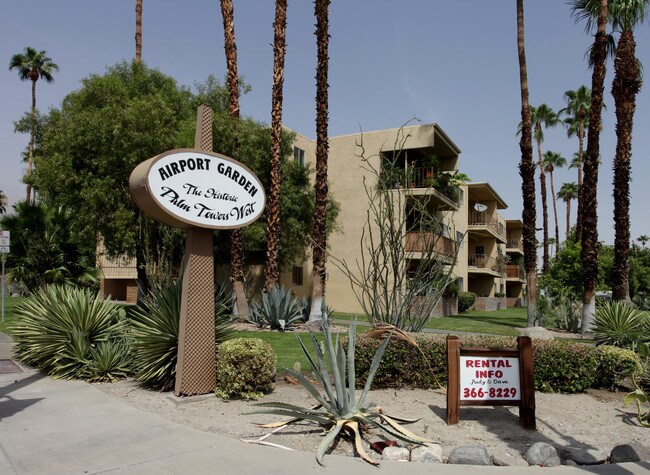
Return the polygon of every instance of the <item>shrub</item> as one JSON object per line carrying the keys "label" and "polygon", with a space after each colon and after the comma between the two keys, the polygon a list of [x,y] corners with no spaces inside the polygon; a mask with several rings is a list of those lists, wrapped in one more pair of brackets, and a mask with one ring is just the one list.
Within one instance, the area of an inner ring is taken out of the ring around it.
{"label": "shrub", "polygon": [[472,307],[476,301],[477,297],[476,293],[470,292],[458,292],[458,309],[459,313],[463,313]]}
{"label": "shrub", "polygon": [[96,292],[75,287],[54,285],[42,288],[18,305],[15,311],[17,317],[12,326],[15,355],[22,363],[40,368],[48,374],[56,378],[71,379],[82,379],[92,381],[110,381],[125,377],[130,371],[127,356],[128,351],[124,341],[124,312],[119,305],[99,297]]}
{"label": "shrub", "polygon": [[[136,372],[136,379],[143,382],[150,388],[162,391],[170,391],[175,385],[182,284],[181,278],[168,283],[154,285],[142,306],[135,309],[132,313],[132,349]],[[215,344],[225,341],[233,335],[229,325],[228,318],[219,302],[219,292],[216,296],[217,303],[215,307]]]}
{"label": "shrub", "polygon": [[303,318],[303,309],[299,299],[294,299],[291,290],[285,288],[281,286],[274,285],[269,291],[262,294],[261,302],[252,304],[250,310],[250,322],[255,323],[261,328],[267,325],[273,330],[286,331]]}
{"label": "shrub", "polygon": [[640,357],[631,350],[606,345],[598,346],[596,354],[598,359],[597,384],[600,386],[612,389],[618,386],[621,386],[624,380],[629,378],[634,381],[641,377],[643,370]]}
{"label": "shrub", "polygon": [[622,348],[628,348],[636,351],[641,346],[647,346],[649,336],[647,332],[648,324],[648,317],[645,313],[634,308],[625,302],[617,301],[613,301],[601,305],[596,308],[594,337],[598,345],[602,344],[616,346]]}
{"label": "shrub", "polygon": [[272,390],[274,386],[277,359],[273,348],[267,343],[260,339],[254,338],[234,338],[217,346],[217,384],[215,393],[224,400],[233,397],[248,399],[256,399],[264,393]]}
{"label": "shrub", "polygon": [[545,341],[534,341],[533,348],[534,370],[535,386],[537,390],[545,392],[559,392],[572,393],[581,392],[594,385],[596,377],[596,372],[598,365],[595,348],[586,345],[552,340]]}

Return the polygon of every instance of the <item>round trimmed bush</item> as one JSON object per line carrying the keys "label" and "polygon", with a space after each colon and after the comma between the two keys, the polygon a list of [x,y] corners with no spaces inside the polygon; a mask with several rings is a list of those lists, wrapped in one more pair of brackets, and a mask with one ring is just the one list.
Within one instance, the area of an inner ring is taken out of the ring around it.
{"label": "round trimmed bush", "polygon": [[218,346],[216,360],[217,368],[217,384],[215,393],[224,400],[233,397],[247,399],[255,399],[272,390],[274,386],[277,358],[274,350],[269,344],[259,338],[234,338]]}
{"label": "round trimmed bush", "polygon": [[597,385],[607,388],[614,388],[622,385],[625,379],[639,379],[642,375],[643,369],[640,358],[634,351],[607,345],[602,345],[597,348],[598,367],[597,376]]}
{"label": "round trimmed bush", "polygon": [[476,293],[470,292],[459,292],[458,297],[458,313],[462,313],[466,311],[473,306],[476,301],[477,297]]}

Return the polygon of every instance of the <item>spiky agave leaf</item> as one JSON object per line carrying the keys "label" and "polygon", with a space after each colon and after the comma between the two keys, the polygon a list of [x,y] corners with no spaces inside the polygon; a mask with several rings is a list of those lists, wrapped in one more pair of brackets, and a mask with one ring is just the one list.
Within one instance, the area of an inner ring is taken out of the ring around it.
{"label": "spiky agave leaf", "polygon": [[331,444],[336,438],[347,422],[347,420],[337,420],[334,426],[324,437],[317,449],[316,458],[318,463],[323,466],[322,460],[325,453]]}
{"label": "spiky agave leaf", "polygon": [[344,426],[347,428],[353,433],[354,443],[355,449],[362,459],[371,464],[377,466],[379,465],[379,463],[371,459],[368,454],[363,447],[359,424],[355,421],[350,421]]}

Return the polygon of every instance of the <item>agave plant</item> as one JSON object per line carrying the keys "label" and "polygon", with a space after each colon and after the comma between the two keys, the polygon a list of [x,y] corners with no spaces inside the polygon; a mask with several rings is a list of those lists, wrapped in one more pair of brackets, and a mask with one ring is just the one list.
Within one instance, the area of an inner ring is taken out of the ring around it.
{"label": "agave plant", "polygon": [[[55,378],[92,380],[97,381],[113,380],[125,376],[129,370],[124,345],[117,345],[123,338],[123,320],[120,307],[114,303],[100,298],[97,293],[89,290],[67,286],[52,285],[41,289],[19,305],[16,310],[16,319],[12,326],[12,333],[15,344],[15,355],[25,364],[38,367]],[[123,352],[110,360],[99,363],[96,359],[100,348],[104,351],[104,345],[116,345]]]}
{"label": "agave plant", "polygon": [[[173,389],[175,383],[182,285],[182,278],[154,286],[142,307],[135,309],[132,315],[132,338],[131,349],[136,363],[136,379],[143,382],[150,388],[165,391]],[[218,292],[214,295],[217,302],[215,306],[215,343],[220,343],[231,337],[233,333],[231,328],[221,300],[225,294]]]}
{"label": "agave plant", "polygon": [[291,329],[292,325],[299,321],[303,318],[302,308],[299,300],[293,298],[291,291],[281,286],[273,285],[269,291],[262,294],[262,298],[260,303],[253,303],[251,307],[249,321],[256,324],[260,327],[267,325],[273,330],[285,331]]}
{"label": "agave plant", "polygon": [[647,347],[649,337],[647,330],[649,324],[647,314],[634,308],[626,302],[618,301],[614,301],[601,305],[596,309],[594,337],[598,345],[604,344],[626,348],[636,351],[643,347]]}
{"label": "agave plant", "polygon": [[413,423],[417,421],[388,416],[378,405],[370,403],[366,404],[366,399],[379,364],[390,339],[390,335],[384,340],[375,353],[365,385],[358,399],[355,387],[355,323],[349,328],[347,355],[342,343],[338,338],[333,342],[327,326],[323,327],[324,344],[323,349],[313,333],[310,337],[317,357],[313,358],[300,338],[297,339],[313,371],[313,376],[324,392],[323,394],[304,376],[298,372],[287,369],[285,370],[299,381],[316,400],[318,405],[308,408],[280,402],[259,403],[255,405],[268,408],[252,413],[264,413],[291,417],[293,419],[261,426],[267,428],[275,428],[303,420],[312,421],[322,426],[326,431],[325,435],[317,450],[316,456],[318,463],[322,465],[323,456],[331,444],[343,434],[352,438],[357,453],[366,461],[374,465],[379,465],[369,457],[362,445],[362,434],[370,428],[378,428],[403,441],[415,444],[424,444],[432,441],[416,435],[401,426],[400,423]]}

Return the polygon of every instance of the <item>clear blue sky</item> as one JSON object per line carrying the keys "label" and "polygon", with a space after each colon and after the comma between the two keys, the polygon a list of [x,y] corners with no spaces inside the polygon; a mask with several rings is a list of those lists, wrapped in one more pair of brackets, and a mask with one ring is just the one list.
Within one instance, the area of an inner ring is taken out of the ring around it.
{"label": "clear blue sky", "polygon": [[[520,120],[520,100],[516,38],[515,1],[499,2],[412,0],[333,0],[330,9],[330,135],[397,127],[415,116],[423,122],[437,122],[462,150],[459,167],[475,181],[489,181],[510,206],[501,213],[508,218],[520,218],[522,208],[518,165],[520,154],[515,130]],[[19,179],[26,165],[20,163],[20,154],[28,142],[28,135],[14,134],[12,122],[30,107],[30,86],[7,68],[11,56],[29,46],[45,51],[61,67],[53,84],[37,83],[37,98],[40,111],[59,106],[66,94],[80,87],[80,80],[92,73],[102,74],[107,66],[134,57],[135,0],[104,1],[72,0],[33,0],[3,3],[0,16],[0,90],[0,187],[13,201],[24,197],[24,188]],[[225,71],[221,17],[218,0],[145,0],[143,15],[143,60],[188,86],[212,74],[223,79]],[[591,41],[581,24],[575,25],[565,1],[525,1],[526,45],[531,105],[545,102],[556,110],[564,107],[563,92],[592,82],[583,56]],[[253,89],[241,101],[242,113],[266,122],[270,121],[274,1],[268,0],[234,0],[240,72]],[[289,0],[287,49],[283,123],[305,135],[314,137],[315,47],[313,5],[312,0]],[[650,93],[646,84],[637,99],[633,147],[633,181],[631,185],[631,236],[650,234],[650,185]],[[604,127],[601,137],[602,164],[599,176],[599,240],[613,243],[612,161],[615,150],[614,102],[609,92],[614,69],[610,62],[607,70]],[[559,152],[569,160],[577,149],[577,139],[568,139],[563,128],[545,131],[544,149]],[[637,29],[637,55],[650,71],[650,23]],[[566,181],[576,181],[576,170],[556,171],[556,188]],[[558,204],[561,237],[564,233],[564,202]]]}

